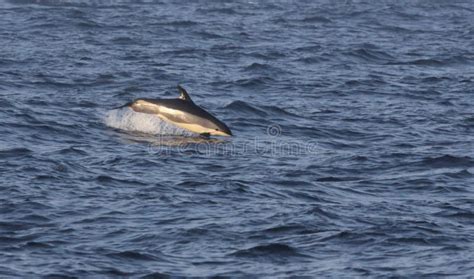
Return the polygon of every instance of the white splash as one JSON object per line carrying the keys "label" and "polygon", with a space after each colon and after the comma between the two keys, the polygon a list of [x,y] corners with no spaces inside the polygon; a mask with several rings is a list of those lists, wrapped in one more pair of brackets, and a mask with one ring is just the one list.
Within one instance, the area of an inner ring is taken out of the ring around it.
{"label": "white splash", "polygon": [[108,111],[105,115],[104,120],[105,124],[110,127],[127,131],[133,131],[157,135],[168,135],[191,136],[196,135],[192,133],[162,120],[155,115],[135,112],[127,107],[122,109],[116,109]]}

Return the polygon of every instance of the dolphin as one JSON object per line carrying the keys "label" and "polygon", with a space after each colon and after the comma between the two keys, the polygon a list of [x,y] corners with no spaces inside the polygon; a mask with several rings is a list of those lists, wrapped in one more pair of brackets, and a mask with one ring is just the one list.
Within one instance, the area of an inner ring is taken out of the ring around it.
{"label": "dolphin", "polygon": [[177,87],[180,94],[179,98],[171,99],[153,99],[139,98],[119,108],[128,107],[132,108],[135,112],[153,114],[165,121],[195,133],[205,136],[213,135],[218,136],[232,136],[232,132],[225,124],[209,113],[194,103],[185,89],[178,85]]}

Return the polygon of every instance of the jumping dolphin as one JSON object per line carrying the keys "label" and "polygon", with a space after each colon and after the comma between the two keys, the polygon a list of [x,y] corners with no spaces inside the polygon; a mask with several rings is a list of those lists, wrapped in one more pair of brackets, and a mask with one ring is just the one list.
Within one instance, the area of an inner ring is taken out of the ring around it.
{"label": "jumping dolphin", "polygon": [[194,103],[184,88],[178,85],[178,89],[180,94],[179,98],[173,99],[137,99],[121,107],[128,106],[137,112],[157,115],[161,119],[177,126],[202,135],[205,136],[213,135],[222,136],[233,136],[230,130],[225,124],[209,113]]}

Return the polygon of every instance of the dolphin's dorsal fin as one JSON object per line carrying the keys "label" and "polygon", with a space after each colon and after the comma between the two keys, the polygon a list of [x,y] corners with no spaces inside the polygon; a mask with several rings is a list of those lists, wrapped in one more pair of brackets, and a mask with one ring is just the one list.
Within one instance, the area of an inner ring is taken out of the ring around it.
{"label": "dolphin's dorsal fin", "polygon": [[181,99],[185,101],[192,102],[193,102],[190,97],[189,95],[184,88],[179,85],[177,87],[179,92],[180,92],[179,100],[180,99]]}

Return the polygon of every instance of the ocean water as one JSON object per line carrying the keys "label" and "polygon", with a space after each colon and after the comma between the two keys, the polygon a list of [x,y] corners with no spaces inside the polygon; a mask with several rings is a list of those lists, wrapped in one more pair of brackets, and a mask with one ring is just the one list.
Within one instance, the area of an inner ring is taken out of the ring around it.
{"label": "ocean water", "polygon": [[[0,278],[161,278],[186,276],[263,277],[443,277],[472,278],[474,267],[474,7],[473,1],[350,1],[104,1],[14,0],[0,3]],[[151,116],[116,108],[135,98],[177,98],[177,83],[186,88],[195,102],[214,114],[231,128],[235,137],[202,139]]]}

